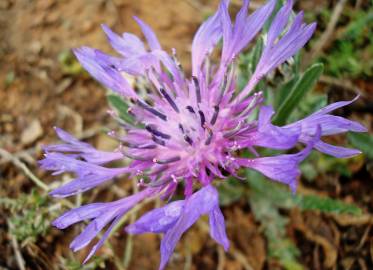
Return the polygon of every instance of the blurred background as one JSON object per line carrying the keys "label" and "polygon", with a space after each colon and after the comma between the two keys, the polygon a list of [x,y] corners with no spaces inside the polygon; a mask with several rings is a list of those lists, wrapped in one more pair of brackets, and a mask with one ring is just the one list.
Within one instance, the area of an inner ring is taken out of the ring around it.
{"label": "blurred background", "polygon": [[[136,15],[152,26],[166,51],[176,48],[184,68],[190,73],[190,51],[192,38],[199,24],[216,10],[219,1],[194,0],[0,0],[0,269],[156,269],[159,262],[159,235],[147,235],[130,237],[121,230],[117,231],[92,261],[83,267],[80,263],[87,254],[88,248],[75,254],[68,248],[70,242],[79,232],[84,224],[62,231],[52,228],[49,222],[72,206],[96,201],[110,201],[133,193],[132,181],[118,181],[67,201],[54,200],[47,196],[47,190],[59,185],[59,180],[38,169],[37,160],[42,158],[42,145],[58,142],[52,126],[61,127],[102,150],[113,150],[118,144],[106,135],[106,130],[118,127],[106,112],[109,108],[105,90],[86,74],[71,53],[71,48],[85,45],[112,52],[100,27],[103,22],[118,32],[130,32],[141,35],[140,30],[131,17]],[[167,269],[242,269],[249,270],[272,269],[373,269],[373,138],[371,134],[373,121],[373,2],[369,0],[296,0],[295,11],[304,10],[307,22],[318,21],[317,32],[302,54],[300,73],[318,61],[324,64],[324,72],[290,118],[297,119],[312,112],[329,102],[352,99],[359,91],[361,98],[349,107],[338,110],[336,114],[362,122],[369,130],[369,134],[349,134],[345,137],[331,138],[331,141],[361,149],[364,154],[348,160],[339,160],[315,153],[303,164],[299,195],[295,196],[277,191],[282,188],[265,180],[259,185],[252,181],[247,185],[231,183],[220,187],[222,209],[226,218],[228,234],[231,241],[231,248],[227,254],[211,240],[202,221],[186,233],[179,245]],[[249,51],[239,59],[244,76],[252,55]],[[265,83],[273,90],[279,81],[276,74]],[[232,13],[241,7],[241,0],[232,0]],[[264,1],[252,0],[251,8],[259,7]],[[249,179],[258,179],[258,175],[248,175]],[[286,84],[286,69],[283,78],[281,83]],[[151,209],[155,204],[148,204],[144,209]]]}

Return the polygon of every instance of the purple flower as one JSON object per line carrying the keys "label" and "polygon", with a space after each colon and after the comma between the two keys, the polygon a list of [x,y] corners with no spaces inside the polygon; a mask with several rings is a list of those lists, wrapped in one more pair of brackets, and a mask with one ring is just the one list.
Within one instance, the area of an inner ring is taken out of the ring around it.
{"label": "purple flower", "polygon": [[57,127],[55,129],[58,136],[61,140],[65,142],[65,144],[51,145],[44,147],[44,150],[46,153],[51,152],[56,152],[65,153],[63,152],[71,153],[89,163],[96,164],[101,165],[99,164],[104,164],[113,161],[118,160],[123,158],[123,154],[120,152],[108,152],[96,150],[95,148],[88,144],[80,141],[68,133]]}
{"label": "purple flower", "polygon": [[[273,180],[286,184],[295,193],[300,172],[299,165],[313,149],[339,157],[352,156],[360,151],[325,144],[320,138],[349,131],[364,132],[365,128],[357,123],[328,113],[353,101],[337,102],[297,122],[281,127],[273,125],[270,120],[275,111],[269,106],[265,106],[262,92],[252,93],[259,80],[298,52],[310,38],[315,28],[315,24],[304,24],[302,12],[290,20],[292,1],[288,1],[274,17],[266,37],[264,48],[255,72],[241,92],[236,91],[237,70],[235,60],[237,56],[262,29],[264,24],[273,12],[276,2],[272,0],[248,16],[249,1],[245,0],[233,23],[228,12],[229,1],[222,0],[217,12],[203,23],[196,33],[192,45],[192,77],[187,79],[173,49],[171,56],[163,50],[150,27],[139,19],[135,18],[142,30],[147,42],[147,46],[137,37],[129,33],[118,35],[104,24],[103,29],[112,47],[118,52],[119,56],[111,56],[93,48],[83,47],[74,51],[78,59],[87,71],[97,80],[126,99],[130,107],[128,112],[140,125],[124,124],[124,136],[115,135],[120,144],[117,151],[111,153],[97,150],[88,144],[81,142],[60,129],[56,129],[57,134],[64,143],[45,147],[46,155],[40,162],[42,168],[58,173],[69,172],[76,174],[74,179],[51,192],[53,196],[66,197],[90,189],[125,174],[139,178],[139,186],[144,189],[135,195],[110,203],[95,203],[71,210],[52,223],[61,230],[74,223],[88,219],[93,220],[73,242],[71,246],[75,251],[87,245],[107,224],[112,224],[104,236],[91,251],[87,259],[100,247],[112,228],[127,211],[146,197],[153,196],[171,198],[180,182],[184,184],[185,199],[171,202],[146,214],[133,224],[127,227],[127,232],[135,234],[149,232],[165,234],[161,244],[161,262],[160,269],[164,269],[183,233],[197,221],[201,215],[209,215],[211,237],[227,250],[230,246],[225,231],[224,218],[219,207],[218,194],[213,185],[213,180],[226,178],[227,173],[236,176],[240,168],[253,169]],[[291,149],[299,144],[306,146],[297,153],[262,157],[257,151],[257,147],[281,150]],[[145,97],[132,88],[122,73],[140,76],[149,94]],[[221,61],[215,64],[210,57],[218,41],[222,41]],[[131,162],[125,167],[110,167],[107,163],[127,157]],[[249,157],[238,157],[238,149],[247,149],[253,155]]]}
{"label": "purple flower", "polygon": [[[293,0],[288,0],[286,4],[279,11],[276,15],[272,23],[268,32],[265,47],[255,71],[247,85],[239,95],[237,99],[241,100],[251,92],[260,79],[294,55],[305,45],[312,35],[316,27],[316,22],[309,25],[303,23],[303,12],[298,13],[291,24],[289,24],[289,17],[292,10]],[[290,28],[284,33],[282,37],[279,37],[287,26]]]}
{"label": "purple flower", "polygon": [[114,177],[132,171],[128,168],[108,168],[76,159],[74,156],[66,155],[59,153],[45,153],[45,159],[39,161],[40,167],[46,170],[53,171],[54,176],[66,172],[71,172],[76,174],[76,178],[64,185],[50,192],[50,194],[56,197],[67,197],[88,190],[114,178]]}
{"label": "purple flower", "polygon": [[76,237],[70,244],[70,248],[77,251],[88,245],[93,239],[106,225],[111,224],[102,237],[94,246],[84,261],[84,262],[88,261],[91,257],[102,245],[114,227],[120,220],[131,208],[144,199],[156,193],[156,189],[148,188],[136,194],[120,200],[108,203],[93,203],[68,211],[51,223],[59,229],[64,229],[76,223],[89,219],[93,220],[86,227],[81,234]]}
{"label": "purple flower", "polygon": [[227,251],[229,247],[229,242],[225,230],[224,218],[219,207],[218,194],[217,190],[213,186],[208,185],[192,195],[185,200],[174,201],[161,208],[156,209],[149,212],[143,216],[133,224],[126,228],[127,233],[138,234],[149,232],[156,233],[165,233],[161,243],[161,257],[160,270],[165,267],[183,233],[197,221],[201,215],[209,215],[210,231],[211,237],[224,247]]}
{"label": "purple flower", "polygon": [[272,157],[261,157],[253,159],[236,158],[235,161],[239,166],[241,166],[253,169],[261,173],[271,179],[288,185],[294,193],[296,192],[297,182],[297,178],[301,172],[298,167],[300,162],[304,160],[310,152],[315,143],[319,140],[321,134],[321,130],[320,125],[315,132],[306,148],[299,152],[295,154],[285,154]]}
{"label": "purple flower", "polygon": [[[301,129],[302,131],[299,140],[301,142],[306,143],[310,141],[310,134],[314,133],[317,125],[321,126],[321,135],[325,136],[343,133],[350,131],[355,132],[367,132],[367,129],[359,123],[338,116],[330,115],[329,112],[348,105],[355,101],[358,97],[350,101],[342,101],[331,104],[307,117],[292,124],[290,124],[284,127],[286,129]],[[315,143],[314,147],[319,151],[339,158],[350,157],[361,153],[359,150],[346,148],[337,146],[331,145],[320,140]]]}

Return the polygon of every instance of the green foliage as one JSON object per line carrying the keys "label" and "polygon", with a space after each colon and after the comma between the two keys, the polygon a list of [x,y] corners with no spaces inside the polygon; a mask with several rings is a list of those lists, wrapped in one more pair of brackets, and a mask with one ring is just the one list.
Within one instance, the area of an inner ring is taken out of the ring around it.
{"label": "green foliage", "polygon": [[137,123],[133,117],[128,113],[129,106],[125,101],[123,98],[116,94],[110,93],[107,95],[107,99],[109,104],[117,113],[119,118],[119,122],[124,122],[133,126],[142,127],[142,123]]}
{"label": "green foliage", "polygon": [[284,100],[288,95],[290,91],[299,80],[299,76],[300,75],[296,74],[289,80],[280,85],[276,91],[274,102],[273,104],[275,111],[279,111],[278,110],[281,104],[283,104]]}
{"label": "green foliage", "polygon": [[64,267],[64,269],[71,270],[91,270],[102,269],[106,269],[105,264],[105,260],[108,259],[104,256],[94,256],[89,262],[83,265],[82,264],[81,262],[72,258],[73,259],[65,259],[61,258],[62,264]]}
{"label": "green foliage", "polygon": [[289,221],[288,218],[280,213],[280,209],[291,210],[289,209],[297,208],[303,211],[319,211],[323,213],[338,214],[347,214],[358,215],[362,212],[360,208],[352,204],[347,203],[327,197],[316,195],[292,194],[287,187],[282,184],[276,183],[267,179],[259,173],[252,170],[246,170],[247,181],[243,182],[236,179],[231,179],[227,181],[219,187],[220,200],[222,205],[228,205],[237,201],[243,196],[246,196],[256,219],[260,223],[268,242],[268,246],[269,256],[279,261],[284,268],[288,270],[293,270],[304,269],[297,259],[300,253],[296,246],[288,237],[286,233],[286,227]]}
{"label": "green foliage", "polygon": [[264,45],[264,41],[262,36],[261,38],[258,38],[257,42],[250,55],[248,69],[249,70],[251,74],[253,74],[259,61],[263,50]]}
{"label": "green foliage", "polygon": [[254,46],[248,53],[239,55],[238,67],[239,67],[238,71],[239,71],[238,79],[237,84],[238,82],[238,87],[241,91],[244,88],[247,83],[248,77],[249,79],[255,70],[257,63],[258,63],[263,49],[264,43],[263,37],[259,37],[255,45]]}
{"label": "green foliage", "polygon": [[325,95],[321,95],[313,92],[309,92],[302,100],[297,106],[292,114],[288,117],[288,122],[293,122],[306,117],[324,107],[327,105],[327,96]]}
{"label": "green foliage", "polygon": [[111,93],[107,95],[107,99],[109,104],[118,114],[119,118],[123,120],[128,123],[132,124],[134,123],[134,119],[128,112],[129,106],[124,100],[124,99],[119,96]]}
{"label": "green foliage", "polygon": [[72,76],[81,74],[85,71],[84,70],[82,66],[77,60],[73,54],[70,50],[65,50],[61,52],[60,52],[58,56],[58,61],[60,64],[61,69],[63,73],[63,74],[68,75],[72,75]]}
{"label": "green foliage", "polygon": [[285,268],[285,269],[292,270],[304,269],[297,261],[297,257],[299,256],[300,252],[291,240],[286,236],[286,227],[289,221],[287,217],[280,215],[278,208],[273,207],[271,201],[266,197],[261,196],[261,194],[255,192],[249,197],[249,201],[254,213],[256,220],[260,222],[268,242],[268,255],[272,258],[278,259]]}
{"label": "green foliage", "polygon": [[285,185],[275,183],[265,179],[264,177],[255,172],[249,171],[247,172],[250,188],[256,193],[260,194],[268,199],[276,207],[286,209],[290,209],[296,207],[303,211],[308,210],[316,210],[324,213],[343,214],[351,214],[356,215],[361,214],[361,209],[354,205],[345,203],[341,201],[325,197],[314,195],[293,194],[283,186]]}
{"label": "green foliage", "polygon": [[219,195],[219,201],[220,205],[224,206],[229,205],[241,199],[244,194],[245,190],[245,187],[236,179],[232,177],[225,181],[218,187]]}
{"label": "green foliage", "polygon": [[373,135],[366,133],[349,133],[348,136],[348,138],[351,144],[358,149],[360,149],[369,159],[373,159]]}
{"label": "green foliage", "polygon": [[286,121],[293,111],[298,105],[303,98],[305,97],[306,93],[310,91],[315,85],[317,81],[321,75],[323,71],[323,64],[314,64],[309,68],[305,71],[303,75],[299,77],[300,78],[292,83],[292,88],[287,91],[283,90],[280,94],[283,94],[277,99],[283,100],[274,118],[273,122],[278,125],[282,125],[286,123]]}
{"label": "green foliage", "polygon": [[266,179],[258,173],[247,169],[246,173],[249,186],[251,191],[248,196],[248,199],[256,219],[262,226],[266,237],[268,241],[269,256],[276,259],[282,264],[285,269],[292,270],[304,269],[297,260],[300,252],[290,239],[286,236],[286,227],[289,221],[287,217],[280,214],[280,209],[287,209],[298,208],[303,211],[310,210],[315,210],[325,213],[342,214],[351,214],[356,215],[361,213],[361,210],[356,206],[326,197],[315,195],[292,194],[284,185],[276,183]]}
{"label": "green foliage", "polygon": [[41,195],[34,190],[29,194],[23,194],[16,199],[6,198],[0,198],[0,205],[11,213],[8,221],[13,225],[9,228],[9,232],[15,236],[18,241],[25,245],[30,242],[34,243],[40,235],[45,235],[50,227],[51,214],[48,203],[48,197],[45,195]]}
{"label": "green foliage", "polygon": [[15,72],[13,71],[11,71],[7,73],[5,78],[4,83],[5,88],[7,88],[14,82],[15,78]]}
{"label": "green foliage", "polygon": [[258,222],[260,222],[268,242],[268,251],[270,257],[276,259],[288,270],[299,270],[304,269],[297,260],[300,253],[299,251],[292,241],[287,236],[286,231],[286,227],[289,221],[288,218],[280,214],[279,209],[274,203],[279,202],[287,204],[286,200],[289,199],[280,192],[276,193],[270,193],[265,191],[267,185],[270,188],[276,184],[269,182],[257,172],[248,169],[246,173],[248,182],[251,189],[248,199],[255,217]]}
{"label": "green foliage", "polygon": [[340,159],[330,156],[324,154],[316,151],[313,151],[306,161],[301,164],[300,167],[303,175],[308,181],[312,181],[319,175],[324,175],[330,172],[336,172],[345,177],[351,177],[351,172],[349,168],[349,164],[356,162],[363,157],[359,156],[353,158],[345,159],[340,158]]}
{"label": "green foliage", "polygon": [[373,75],[373,27],[373,9],[366,11],[360,10],[356,10],[352,8],[347,8],[345,12],[346,17],[349,18],[347,25],[343,28],[342,33],[339,34],[339,38],[332,44],[331,49],[320,59],[326,64],[326,73],[332,76],[339,77],[344,77],[357,78],[362,76],[369,77]]}
{"label": "green foliage", "polygon": [[315,195],[298,195],[294,197],[294,205],[298,206],[301,210],[315,210],[320,211],[325,213],[344,214],[349,214],[358,215],[362,213],[361,209],[354,205],[345,203],[338,200],[336,200],[326,197],[322,197]]}

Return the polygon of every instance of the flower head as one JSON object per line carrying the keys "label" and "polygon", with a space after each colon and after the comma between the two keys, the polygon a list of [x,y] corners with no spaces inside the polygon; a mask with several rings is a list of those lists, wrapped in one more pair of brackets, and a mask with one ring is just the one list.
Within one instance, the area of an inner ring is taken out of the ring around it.
{"label": "flower head", "polygon": [[[286,184],[295,192],[300,172],[298,166],[314,148],[322,152],[339,157],[352,156],[359,151],[329,145],[321,141],[321,136],[351,131],[362,132],[366,129],[357,123],[328,113],[351,102],[341,102],[333,104],[296,123],[281,127],[271,124],[271,118],[275,111],[269,106],[265,106],[262,92],[252,93],[260,79],[297,53],[310,38],[315,29],[315,24],[304,24],[302,12],[290,20],[292,4],[290,0],[277,12],[268,31],[263,51],[256,69],[241,92],[237,91],[236,80],[237,72],[235,60],[241,51],[254,39],[273,12],[277,1],[272,0],[248,16],[249,1],[245,0],[233,23],[228,12],[229,1],[222,0],[217,12],[200,26],[194,38],[192,45],[192,76],[188,79],[177,59],[175,49],[171,56],[163,50],[154,33],[148,25],[135,17],[146,38],[147,46],[137,37],[127,32],[120,36],[103,24],[103,29],[111,45],[121,56],[111,56],[95,49],[84,47],[74,50],[76,56],[87,71],[106,87],[116,92],[130,103],[129,113],[140,125],[124,124],[125,136],[113,135],[120,143],[118,150],[112,153],[100,151],[85,143],[81,142],[62,130],[56,129],[58,136],[66,143],[46,147],[46,158],[40,162],[42,167],[57,173],[72,172],[76,174],[75,179],[50,193],[55,196],[65,197],[87,190],[121,175],[140,176],[139,186],[144,189],[137,194],[115,202],[91,204],[69,211],[54,222],[55,226],[62,229],[74,223],[87,219],[94,219],[72,244],[74,250],[84,247],[109,223],[115,224],[130,208],[148,196],[171,197],[180,183],[184,184],[186,200],[175,201],[148,213],[127,228],[127,232],[135,234],[149,232],[166,234],[161,243],[161,263],[160,270],[164,268],[182,234],[202,215],[209,216],[212,237],[226,249],[230,246],[225,232],[224,218],[219,207],[217,190],[213,186],[214,179],[225,179],[227,174],[237,175],[238,170],[243,167],[256,170],[273,180]],[[255,147],[283,150],[291,149],[299,143],[305,145],[301,152],[267,157],[260,157]],[[123,73],[142,78],[149,93],[145,96],[136,91],[124,77]],[[104,164],[124,157],[130,158],[130,164],[123,168],[108,168]],[[219,64],[211,64],[210,54],[222,39],[221,57]],[[241,149],[247,149],[253,157],[240,157],[236,152]],[[106,234],[93,249],[88,258],[94,253],[108,235]],[[254,119],[255,111],[259,111],[258,118]],[[193,192],[198,185],[202,187],[199,191]]]}

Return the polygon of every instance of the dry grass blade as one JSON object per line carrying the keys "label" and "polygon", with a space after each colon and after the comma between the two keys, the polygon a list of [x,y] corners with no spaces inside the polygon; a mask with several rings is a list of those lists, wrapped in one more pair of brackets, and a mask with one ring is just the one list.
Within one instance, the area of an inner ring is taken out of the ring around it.
{"label": "dry grass blade", "polygon": [[[347,0],[339,0],[332,13],[331,18],[328,24],[326,29],[322,34],[319,39],[314,45],[310,53],[310,56],[304,59],[314,59],[318,57],[321,53],[323,49],[331,39],[331,37],[333,34],[335,29],[343,10],[345,5],[347,2]],[[306,63],[307,61],[304,62],[305,66],[308,66],[309,63]]]}
{"label": "dry grass blade", "polygon": [[[11,243],[15,254],[15,258],[18,266],[20,270],[26,270],[25,263],[25,262],[20,251],[18,242],[16,238],[13,234],[10,234],[11,239]],[[13,228],[13,224],[8,220],[7,222],[10,230],[9,231]]]}
{"label": "dry grass blade", "polygon": [[223,248],[221,247],[219,247],[218,250],[218,263],[217,270],[224,270],[225,268],[226,261],[225,252]]}
{"label": "dry grass blade", "polygon": [[3,149],[0,148],[0,156],[7,160],[8,160],[14,164],[14,165],[22,170],[24,174],[30,178],[37,186],[41,188],[45,191],[48,192],[50,188],[37,177],[33,174],[29,168],[18,158],[13,155],[7,151]]}
{"label": "dry grass blade", "polygon": [[[126,243],[124,255],[123,264],[126,269],[129,267],[131,261],[133,248],[133,236],[132,234],[128,234],[128,237]],[[137,212],[133,212],[130,216],[130,222],[131,224],[135,222],[137,216]],[[138,191],[138,187],[136,179],[133,179],[133,193],[137,193]]]}

